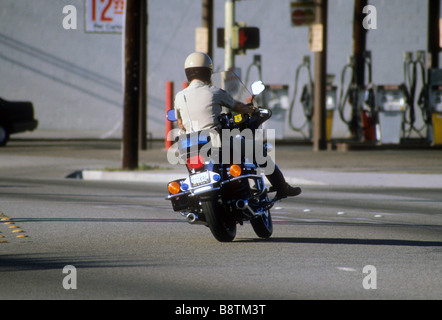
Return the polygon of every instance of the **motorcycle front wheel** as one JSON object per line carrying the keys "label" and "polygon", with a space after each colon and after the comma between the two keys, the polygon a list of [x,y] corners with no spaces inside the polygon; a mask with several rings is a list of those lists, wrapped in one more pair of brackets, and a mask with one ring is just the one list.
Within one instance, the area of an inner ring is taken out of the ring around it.
{"label": "motorcycle front wheel", "polygon": [[273,232],[273,225],[270,210],[266,210],[262,215],[258,216],[251,220],[250,221],[251,224],[255,232],[258,237],[266,239],[270,238]]}
{"label": "motorcycle front wheel", "polygon": [[201,203],[201,204],[206,220],[213,235],[218,241],[223,242],[232,242],[236,235],[236,222],[234,219],[230,219],[224,212],[222,205],[216,200],[208,200]]}

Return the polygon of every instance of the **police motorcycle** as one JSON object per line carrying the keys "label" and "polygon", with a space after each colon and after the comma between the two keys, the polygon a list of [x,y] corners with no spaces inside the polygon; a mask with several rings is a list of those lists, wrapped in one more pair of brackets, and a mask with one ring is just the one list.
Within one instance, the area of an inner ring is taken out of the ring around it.
{"label": "police motorcycle", "polygon": [[[244,221],[249,221],[256,235],[261,238],[270,238],[273,232],[273,225],[270,210],[278,200],[271,200],[268,193],[273,191],[268,189],[261,171],[261,166],[256,159],[252,160],[241,154],[240,161],[232,161],[232,154],[228,157],[213,157],[213,150],[203,152],[205,146],[210,145],[210,134],[202,131],[197,133],[180,136],[177,140],[179,156],[185,161],[188,171],[188,177],[171,181],[168,185],[169,194],[165,199],[171,201],[172,207],[175,212],[180,212],[190,224],[204,225],[208,227],[215,238],[221,242],[230,242],[235,238],[238,224],[243,225]],[[258,107],[256,112],[252,115],[245,114],[235,115],[231,113],[222,113],[219,120],[222,132],[248,129],[255,134],[259,126],[271,117],[271,110]],[[250,97],[250,93],[235,74],[229,71],[216,74],[212,77],[212,83],[216,84],[215,77],[222,80],[224,89],[239,101],[245,100],[245,96]],[[255,97],[262,93],[265,87],[259,80],[251,85],[252,101],[256,105]],[[167,115],[168,121],[176,121],[175,110],[170,110]],[[256,144],[256,148],[262,148],[262,152],[267,152],[267,145],[262,142]],[[230,137],[230,140],[241,139],[244,144],[245,137],[241,136]],[[224,152],[224,141],[220,152]],[[230,161],[225,160],[230,157]]]}

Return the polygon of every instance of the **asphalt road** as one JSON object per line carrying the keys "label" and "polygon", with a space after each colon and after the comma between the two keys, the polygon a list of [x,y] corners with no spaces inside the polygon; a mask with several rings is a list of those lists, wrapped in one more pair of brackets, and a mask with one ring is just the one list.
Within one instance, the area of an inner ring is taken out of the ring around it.
{"label": "asphalt road", "polygon": [[[286,200],[273,210],[274,236],[269,240],[257,240],[250,225],[240,226],[235,242],[226,244],[217,242],[206,227],[189,225],[170,209],[168,202],[164,200],[164,187],[159,185],[55,180],[30,180],[3,178],[0,184],[0,209],[6,218],[0,226],[2,238],[0,245],[0,299],[11,299],[246,299],[442,299],[442,293],[442,235],[440,212],[442,197],[440,190],[393,189],[383,190],[371,190],[350,188],[308,187],[298,199]],[[63,286],[63,279],[70,273],[62,273],[65,266],[76,267],[77,289],[66,290]],[[364,289],[364,278],[375,275],[375,289]],[[12,222],[24,233],[14,233],[4,221]],[[374,266],[376,273],[363,273],[364,266]],[[26,238],[17,238],[16,234],[23,234]]]}
{"label": "asphalt road", "polygon": [[[442,299],[442,194],[439,188],[409,186],[405,187],[385,187],[349,185],[304,185],[302,196],[281,202],[273,209],[274,235],[270,240],[258,240],[249,224],[240,227],[233,243],[218,243],[206,227],[188,225],[181,216],[173,212],[164,197],[166,193],[164,183],[102,182],[65,179],[66,175],[74,170],[91,166],[113,166],[119,163],[119,151],[115,145],[96,143],[89,150],[86,142],[54,144],[50,142],[17,144],[11,142],[11,146],[0,151],[0,246],[0,299],[102,299],[219,300],[390,299]],[[428,176],[441,172],[440,167],[426,166]],[[406,170],[416,174],[414,159]],[[358,171],[358,160],[353,159],[353,171]],[[366,158],[376,159],[376,155],[367,152]],[[378,154],[385,159],[393,154]],[[75,283],[76,289],[69,288]]]}

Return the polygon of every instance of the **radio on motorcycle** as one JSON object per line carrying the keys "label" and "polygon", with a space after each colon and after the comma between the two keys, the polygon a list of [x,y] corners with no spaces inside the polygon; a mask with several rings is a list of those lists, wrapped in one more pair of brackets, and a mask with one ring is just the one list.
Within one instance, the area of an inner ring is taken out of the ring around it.
{"label": "radio on motorcycle", "polygon": [[[231,113],[219,115],[219,127],[215,130],[222,136],[227,133],[231,134],[227,140],[221,139],[222,144],[218,151],[210,149],[208,153],[205,147],[210,144],[210,136],[204,131],[196,132],[180,136],[177,142],[180,157],[188,169],[188,176],[181,179],[175,180],[168,184],[169,195],[165,199],[170,200],[174,211],[182,214],[190,224],[204,225],[208,227],[215,238],[221,242],[228,242],[233,240],[236,235],[237,224],[242,225],[244,221],[249,221],[258,237],[269,238],[273,232],[273,225],[270,210],[277,200],[270,200],[260,165],[268,165],[267,161],[259,164],[256,149],[251,157],[246,157],[242,152],[238,162],[227,161],[223,156],[226,152],[231,156],[235,148],[235,143],[226,143],[235,140],[239,140],[241,149],[247,150],[246,143],[252,143],[253,148],[262,148],[261,152],[265,152],[266,145],[256,139],[256,133],[261,124],[270,118],[271,113],[268,109],[257,108],[257,112],[251,115],[244,114],[237,116]],[[251,102],[250,98],[262,93],[265,87],[262,82],[253,83],[251,87],[251,94],[238,78],[239,82],[243,87],[235,93],[245,93],[249,95],[241,97],[230,92],[234,99],[244,103]],[[220,76],[219,80],[237,76],[232,72],[213,75]],[[168,120],[176,118],[174,110],[168,114]],[[247,140],[243,134],[246,129],[251,139]],[[216,80],[212,79],[212,84],[217,85]],[[235,157],[225,157],[231,160]],[[218,153],[218,158],[213,155]]]}

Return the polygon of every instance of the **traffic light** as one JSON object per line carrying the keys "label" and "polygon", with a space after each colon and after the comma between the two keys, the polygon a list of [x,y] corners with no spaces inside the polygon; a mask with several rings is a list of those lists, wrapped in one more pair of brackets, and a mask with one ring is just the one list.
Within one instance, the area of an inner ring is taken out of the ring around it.
{"label": "traffic light", "polygon": [[238,47],[237,49],[241,50],[254,49],[258,49],[260,45],[260,32],[259,28],[255,27],[239,27],[237,33],[237,38],[238,36],[237,43]]}
{"label": "traffic light", "polygon": [[[232,32],[232,49],[237,50],[236,54],[244,53],[248,49],[258,49],[260,45],[260,32],[259,28],[255,27],[235,26]],[[224,28],[217,28],[217,48],[224,48]]]}

